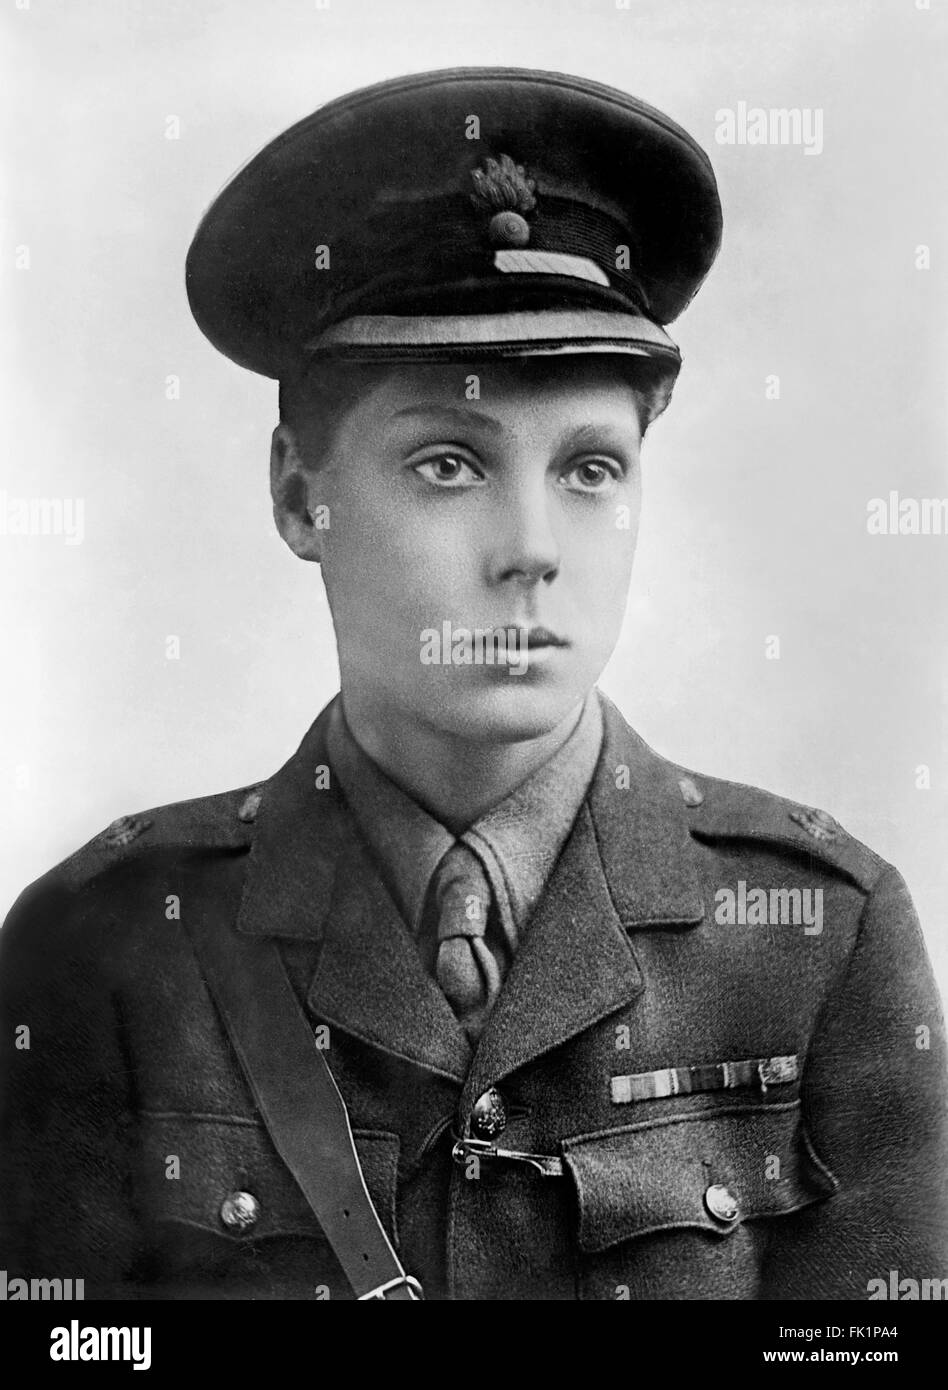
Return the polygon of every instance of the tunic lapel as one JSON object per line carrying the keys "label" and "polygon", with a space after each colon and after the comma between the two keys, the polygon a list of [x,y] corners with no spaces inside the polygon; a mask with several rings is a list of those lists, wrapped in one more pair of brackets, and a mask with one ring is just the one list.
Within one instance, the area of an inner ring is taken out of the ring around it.
{"label": "tunic lapel", "polygon": [[611,900],[596,844],[594,828],[588,805],[584,805],[520,946],[480,1040],[469,1088],[473,1095],[632,1000],[643,988],[642,976],[632,948]]}
{"label": "tunic lapel", "polygon": [[366,851],[353,843],[340,857],[323,950],[309,990],[308,1003],[313,1013],[364,1041],[435,1072],[463,1082],[473,1054],[468,1041],[442,991],[424,969],[415,944]]}
{"label": "tunic lapel", "polygon": [[480,1042],[462,1102],[462,1113],[480,1091],[633,1001],[646,987],[629,935],[635,929],[690,925],[702,921],[704,908],[693,858],[685,809],[674,771],[631,730],[610,701],[603,699],[605,726],[603,749],[587,798],[527,930]]}
{"label": "tunic lapel", "polygon": [[319,1018],[375,1046],[451,1078],[463,1081],[473,1054],[445,997],[423,969],[416,947],[375,868],[337,788],[318,786],[317,771],[328,766],[325,740],[328,706],[316,721],[293,758],[268,782],[259,808],[237,928],[239,932],[320,942],[319,960],[308,990],[308,1006]]}

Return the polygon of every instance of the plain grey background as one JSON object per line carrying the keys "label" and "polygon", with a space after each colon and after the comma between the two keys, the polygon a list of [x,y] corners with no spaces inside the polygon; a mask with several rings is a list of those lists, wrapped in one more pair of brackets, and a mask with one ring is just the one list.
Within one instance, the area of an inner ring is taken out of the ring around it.
{"label": "plain grey background", "polygon": [[[681,121],[711,154],[726,214],[723,253],[693,306],[672,330],[686,357],[673,405],[646,441],[644,516],[626,628],[601,685],[654,747],[679,762],[823,807],[903,871],[915,896],[942,988],[948,992],[946,536],[867,534],[870,498],[946,496],[946,0],[631,0],[627,9],[610,0],[401,0],[5,0],[4,9],[3,455],[0,504],[21,497],[83,499],[84,537],[0,534],[4,647],[0,912],[30,880],[122,814],[259,780],[285,761],[337,684],[331,628],[317,570],[294,559],[274,532],[267,489],[269,435],[276,418],[276,386],[220,358],[191,322],[182,281],[186,250],[202,211],[237,167],[284,128],[343,91],[402,73],[454,65],[503,64],[576,72],[633,92]],[[822,111],[823,147],[718,144],[719,111],[739,105]],[[180,659],[166,659],[169,635],[180,639]],[[780,637],[780,659],[766,658],[770,636]],[[779,399],[767,399],[768,377],[779,377]]]}

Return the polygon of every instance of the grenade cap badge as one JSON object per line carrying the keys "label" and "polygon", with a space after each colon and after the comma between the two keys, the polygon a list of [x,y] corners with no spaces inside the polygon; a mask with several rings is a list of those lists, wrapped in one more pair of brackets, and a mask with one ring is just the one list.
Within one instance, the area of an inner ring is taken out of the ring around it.
{"label": "grenade cap badge", "polygon": [[531,230],[526,216],[536,209],[535,180],[527,176],[524,167],[515,163],[509,155],[502,154],[497,158],[485,157],[482,168],[475,168],[470,172],[475,191],[470,195],[473,205],[480,210],[492,214],[488,226],[488,235],[492,245],[501,248],[520,248],[529,244]]}

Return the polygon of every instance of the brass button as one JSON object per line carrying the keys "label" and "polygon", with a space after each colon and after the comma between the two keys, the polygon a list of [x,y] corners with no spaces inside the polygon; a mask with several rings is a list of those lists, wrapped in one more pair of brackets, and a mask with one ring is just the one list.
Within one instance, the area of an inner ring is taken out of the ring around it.
{"label": "brass button", "polygon": [[707,1188],[704,1197],[705,1205],[712,1217],[723,1223],[729,1224],[737,1220],[740,1208],[737,1200],[729,1189],[722,1185],[712,1185]]}
{"label": "brass button", "polygon": [[220,1210],[221,1221],[228,1229],[239,1233],[251,1229],[257,1222],[260,1212],[260,1204],[252,1194],[244,1191],[233,1191],[223,1200]]}
{"label": "brass button", "polygon": [[491,1087],[480,1096],[474,1104],[471,1113],[471,1128],[476,1136],[484,1140],[492,1139],[503,1132],[507,1123],[506,1108],[502,1097],[496,1089]]}

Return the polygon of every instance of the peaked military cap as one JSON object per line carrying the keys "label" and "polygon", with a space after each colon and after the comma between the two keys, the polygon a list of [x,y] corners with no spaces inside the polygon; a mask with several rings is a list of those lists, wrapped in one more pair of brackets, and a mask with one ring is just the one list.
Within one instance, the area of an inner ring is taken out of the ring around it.
{"label": "peaked military cap", "polygon": [[629,353],[663,360],[676,373],[681,355],[664,328],[689,304],[713,262],[721,236],[721,210],[711,162],[696,142],[668,117],[623,92],[577,77],[521,69],[466,68],[409,76],[354,92],[319,109],[274,140],[236,174],[204,216],[187,256],[187,286],[192,310],[201,329],[218,349],[242,366],[274,378],[297,370],[308,354],[368,360],[443,360],[593,351]]}

